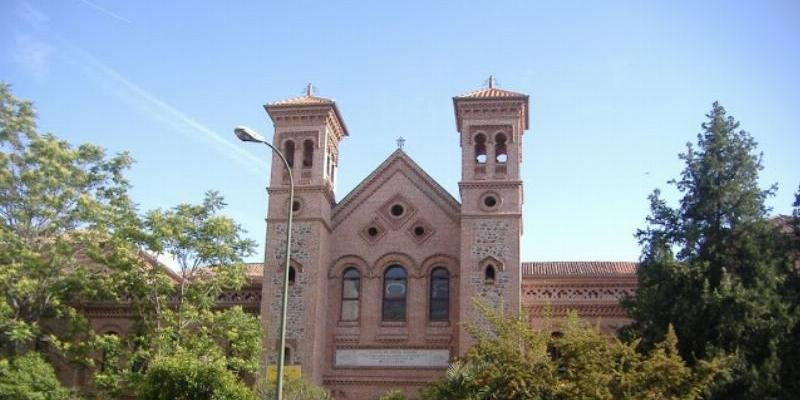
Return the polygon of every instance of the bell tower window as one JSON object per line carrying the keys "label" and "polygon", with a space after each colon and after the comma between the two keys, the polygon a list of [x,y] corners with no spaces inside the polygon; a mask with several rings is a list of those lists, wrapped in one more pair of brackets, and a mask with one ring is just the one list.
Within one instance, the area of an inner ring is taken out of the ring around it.
{"label": "bell tower window", "polygon": [[507,136],[503,133],[497,133],[495,137],[495,161],[498,163],[506,163],[508,158],[507,151]]}
{"label": "bell tower window", "polygon": [[487,159],[486,140],[486,136],[483,134],[479,134],[475,136],[474,142],[475,142],[474,148],[475,156],[475,160],[478,164],[482,164],[486,163]]}
{"label": "bell tower window", "polygon": [[308,168],[312,167],[313,163],[314,144],[312,140],[308,139],[303,142],[303,159],[302,164],[303,168]]}
{"label": "bell tower window", "polygon": [[290,168],[293,167],[294,163],[294,159],[295,145],[293,141],[291,140],[287,140],[284,144],[284,148],[283,152],[287,162]]}

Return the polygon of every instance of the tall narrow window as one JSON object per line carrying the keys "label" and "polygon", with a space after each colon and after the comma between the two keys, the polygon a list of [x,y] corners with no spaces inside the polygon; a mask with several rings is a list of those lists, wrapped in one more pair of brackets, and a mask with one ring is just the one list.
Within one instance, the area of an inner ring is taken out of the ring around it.
{"label": "tall narrow window", "polygon": [[341,321],[357,321],[359,317],[360,280],[360,274],[356,268],[350,267],[344,271],[342,286],[341,311]]}
{"label": "tall narrow window", "polygon": [[507,151],[507,139],[506,135],[502,133],[498,133],[495,137],[495,161],[498,163],[504,163],[508,160]]}
{"label": "tall narrow window", "polygon": [[407,284],[406,272],[404,268],[398,265],[393,265],[387,269],[384,275],[383,306],[383,321],[406,321],[406,304]]}
{"label": "tall narrow window", "polygon": [[431,273],[429,307],[429,321],[449,321],[449,273],[444,267],[436,267]]}
{"label": "tall narrow window", "polygon": [[292,364],[291,357],[291,348],[287,346],[288,347],[284,347],[284,360],[286,364]]}
{"label": "tall narrow window", "polygon": [[495,280],[496,270],[495,272],[495,267],[491,264],[490,264],[486,266],[485,271],[485,283],[488,284],[494,284]]}
{"label": "tall narrow window", "polygon": [[486,163],[487,158],[486,141],[486,136],[482,134],[476,135],[474,140],[475,144],[474,151],[475,149],[475,159],[477,163],[481,164]]}
{"label": "tall narrow window", "polygon": [[302,166],[305,168],[310,168],[313,164],[313,160],[314,144],[312,140],[308,139],[303,142],[303,159]]}
{"label": "tall narrow window", "polygon": [[290,266],[289,269],[289,285],[294,285],[296,281],[296,271],[294,267]]}
{"label": "tall narrow window", "polygon": [[290,140],[287,140],[284,145],[284,149],[283,152],[289,167],[293,167],[294,162],[294,158],[295,146],[294,142]]}

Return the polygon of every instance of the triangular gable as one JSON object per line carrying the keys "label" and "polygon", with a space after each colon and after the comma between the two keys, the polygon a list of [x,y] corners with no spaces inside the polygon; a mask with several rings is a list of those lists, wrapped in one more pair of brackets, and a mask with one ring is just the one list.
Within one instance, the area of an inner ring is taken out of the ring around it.
{"label": "triangular gable", "polygon": [[403,173],[410,181],[444,211],[447,216],[454,220],[458,220],[460,215],[460,203],[446,190],[440,185],[404,152],[400,149],[395,151],[352,190],[333,208],[332,224],[334,228],[372,194],[376,191],[397,172]]}

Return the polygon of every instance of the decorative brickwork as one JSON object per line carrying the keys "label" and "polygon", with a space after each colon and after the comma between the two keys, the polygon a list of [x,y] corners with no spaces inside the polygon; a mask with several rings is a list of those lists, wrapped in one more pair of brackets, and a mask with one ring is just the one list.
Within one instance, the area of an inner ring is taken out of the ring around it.
{"label": "decorative brickwork", "polygon": [[473,260],[481,260],[489,256],[504,260],[510,256],[512,250],[507,239],[511,230],[511,222],[501,219],[490,219],[480,221],[475,224],[472,251],[472,256]]}
{"label": "decorative brickwork", "polygon": [[[297,222],[292,224],[292,244],[291,249],[292,255],[292,259],[302,263],[306,263],[310,261],[310,255],[309,251],[314,244],[315,239],[310,223]],[[286,240],[285,241],[286,229],[286,224],[275,224],[275,237],[279,242],[274,253],[274,259],[280,261],[284,260]]]}

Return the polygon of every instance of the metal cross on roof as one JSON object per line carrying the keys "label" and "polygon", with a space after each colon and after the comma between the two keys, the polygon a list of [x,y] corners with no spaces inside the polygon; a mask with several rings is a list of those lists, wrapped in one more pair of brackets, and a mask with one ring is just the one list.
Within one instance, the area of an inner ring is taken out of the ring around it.
{"label": "metal cross on roof", "polygon": [[401,136],[396,140],[398,148],[398,149],[402,150],[405,142],[406,140]]}

